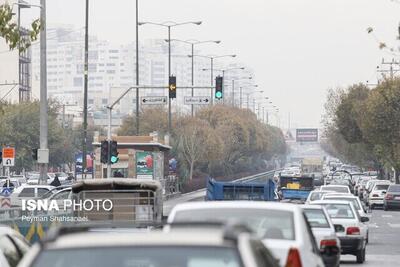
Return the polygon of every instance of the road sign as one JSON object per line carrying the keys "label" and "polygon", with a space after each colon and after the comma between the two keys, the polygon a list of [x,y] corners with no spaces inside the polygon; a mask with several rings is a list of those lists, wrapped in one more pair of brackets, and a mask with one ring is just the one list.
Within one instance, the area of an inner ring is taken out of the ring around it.
{"label": "road sign", "polygon": [[3,209],[7,209],[11,208],[11,202],[10,198],[1,198],[0,204],[0,208]]}
{"label": "road sign", "polygon": [[210,97],[208,96],[185,96],[184,99],[184,104],[189,105],[205,105],[210,103]]}
{"label": "road sign", "polygon": [[2,149],[3,161],[3,166],[7,167],[12,166],[14,166],[15,156],[15,148],[11,147],[5,147]]}
{"label": "road sign", "polygon": [[13,191],[13,188],[9,187],[3,187],[0,193],[0,197],[1,196],[7,197],[11,195]]}
{"label": "road sign", "polygon": [[167,102],[167,97],[165,96],[147,96],[145,97],[141,97],[141,103],[144,105],[159,105],[166,104]]}
{"label": "road sign", "polygon": [[318,129],[314,128],[303,128],[299,129],[296,129],[296,142],[318,142]]}

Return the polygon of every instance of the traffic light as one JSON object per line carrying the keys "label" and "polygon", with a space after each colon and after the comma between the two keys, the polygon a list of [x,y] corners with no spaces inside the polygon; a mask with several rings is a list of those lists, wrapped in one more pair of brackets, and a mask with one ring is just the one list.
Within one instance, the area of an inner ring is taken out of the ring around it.
{"label": "traffic light", "polygon": [[36,160],[37,162],[38,158],[38,149],[36,148],[34,148],[30,151],[32,151],[32,156],[33,160]]}
{"label": "traffic light", "polygon": [[100,159],[101,163],[106,164],[108,163],[108,156],[109,142],[105,140],[101,142],[101,154]]}
{"label": "traffic light", "polygon": [[111,141],[110,144],[110,163],[113,164],[118,162],[119,161],[118,154],[119,154],[118,152],[118,148],[117,141]]}
{"label": "traffic light", "polygon": [[169,79],[169,98],[171,99],[175,99],[176,97],[176,76],[170,76]]}
{"label": "traffic light", "polygon": [[215,96],[216,99],[222,99],[223,97],[223,77],[219,76],[217,76],[216,79]]}

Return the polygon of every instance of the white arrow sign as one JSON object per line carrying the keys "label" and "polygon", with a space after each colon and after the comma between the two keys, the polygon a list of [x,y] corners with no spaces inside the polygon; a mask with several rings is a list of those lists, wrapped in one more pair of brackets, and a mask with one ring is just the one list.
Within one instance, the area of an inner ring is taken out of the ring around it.
{"label": "white arrow sign", "polygon": [[210,103],[210,97],[208,96],[185,96],[184,99],[184,104],[189,105],[193,105],[197,104],[198,105],[205,105]]}
{"label": "white arrow sign", "polygon": [[145,97],[141,97],[141,103],[144,105],[157,105],[166,104],[167,102],[167,97],[165,96],[147,96]]}

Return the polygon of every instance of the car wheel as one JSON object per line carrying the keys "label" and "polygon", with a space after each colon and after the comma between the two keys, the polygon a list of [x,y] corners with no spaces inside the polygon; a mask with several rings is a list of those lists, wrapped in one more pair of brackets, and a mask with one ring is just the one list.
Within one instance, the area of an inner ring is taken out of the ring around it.
{"label": "car wheel", "polygon": [[357,260],[357,263],[363,263],[365,260],[365,249],[365,248],[358,251],[356,256]]}

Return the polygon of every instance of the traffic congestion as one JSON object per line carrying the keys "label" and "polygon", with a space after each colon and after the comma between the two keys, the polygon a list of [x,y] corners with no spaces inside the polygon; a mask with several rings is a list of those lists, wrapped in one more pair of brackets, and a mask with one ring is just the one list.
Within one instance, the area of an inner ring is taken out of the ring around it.
{"label": "traffic congestion", "polygon": [[[11,209],[2,209],[0,214],[3,224],[0,228],[0,262],[2,267],[27,266],[105,266],[187,266],[345,266],[348,262],[363,263],[369,260],[367,251],[374,234],[370,226],[370,221],[375,210],[386,210],[396,209],[399,187],[387,180],[377,179],[376,172],[366,172],[347,170],[345,165],[332,167],[325,161],[312,161],[308,158],[300,162],[289,163],[282,169],[230,182],[208,181],[206,195],[175,205],[167,214],[163,214],[163,199],[158,182],[123,178],[80,180],[66,179],[58,186],[34,185],[28,181],[35,179],[35,174],[28,174],[24,177],[2,178],[3,188],[12,188]],[[109,198],[112,208],[103,207],[76,211],[73,206],[54,210],[41,210],[36,206],[20,209],[26,199],[54,201],[61,207],[65,201],[89,200]],[[58,224],[49,227],[40,239],[28,242],[29,234],[23,236],[23,224],[6,226],[7,218],[17,213],[24,218],[33,217],[24,224],[31,225],[42,223],[43,229],[49,220]],[[74,216],[85,220],[72,220]],[[57,179],[60,174],[56,174],[52,182]]]}

